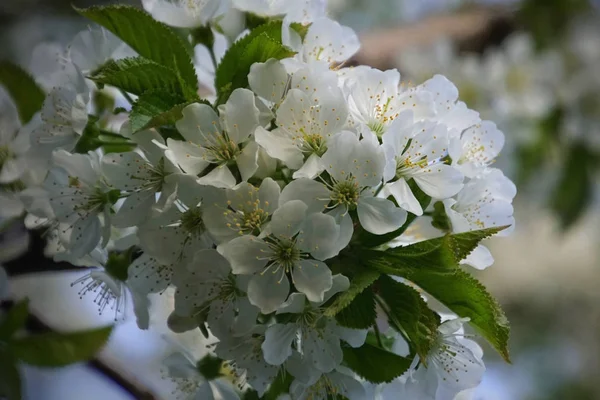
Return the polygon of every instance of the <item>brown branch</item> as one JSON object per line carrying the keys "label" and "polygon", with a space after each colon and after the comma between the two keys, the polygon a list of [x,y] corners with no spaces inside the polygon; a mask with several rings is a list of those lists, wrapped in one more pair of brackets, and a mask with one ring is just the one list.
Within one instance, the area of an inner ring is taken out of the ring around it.
{"label": "brown branch", "polygon": [[450,14],[432,16],[409,25],[372,31],[361,36],[361,48],[358,54],[353,58],[353,63],[368,65],[382,69],[394,67],[396,58],[402,51],[415,46],[427,46],[442,38],[447,38],[457,43],[462,50],[479,51],[491,42],[499,41],[507,34],[514,29],[514,13],[509,9],[501,7],[478,7],[473,9]]}

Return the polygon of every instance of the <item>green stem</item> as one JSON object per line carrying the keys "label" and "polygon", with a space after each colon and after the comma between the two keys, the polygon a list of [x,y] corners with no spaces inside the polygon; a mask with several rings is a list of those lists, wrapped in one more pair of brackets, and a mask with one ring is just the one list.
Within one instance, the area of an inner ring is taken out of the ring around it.
{"label": "green stem", "polygon": [[124,90],[123,89],[119,89],[120,92],[130,104],[131,105],[133,105],[135,102],[132,97],[131,97],[129,93],[128,93]]}
{"label": "green stem", "polygon": [[107,137],[109,137],[117,139],[122,139],[128,141],[130,141],[130,139],[129,139],[124,136],[120,134],[102,129],[98,129],[98,131],[99,135]]}

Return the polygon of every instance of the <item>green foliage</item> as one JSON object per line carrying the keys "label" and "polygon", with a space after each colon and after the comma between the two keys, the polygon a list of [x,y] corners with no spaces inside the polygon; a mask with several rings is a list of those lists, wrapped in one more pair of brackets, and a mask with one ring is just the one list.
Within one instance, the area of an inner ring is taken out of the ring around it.
{"label": "green foliage", "polygon": [[[382,245],[396,238],[406,231],[406,230],[417,217],[416,214],[408,213],[407,219],[403,226],[395,231],[382,235],[375,235],[363,230],[357,239],[361,246],[374,248]],[[431,197],[427,195],[417,186],[415,182],[411,179],[408,184],[416,198],[419,202],[424,211],[431,201]],[[390,198],[395,204],[395,200],[391,197]]]}
{"label": "green foliage", "polygon": [[29,302],[27,298],[13,305],[0,321],[0,341],[5,341],[11,338],[16,332],[24,327],[29,313],[28,308]]}
{"label": "green foliage", "polygon": [[0,349],[0,398],[6,398],[6,400],[22,400],[22,395],[21,380],[17,366],[17,360],[9,353],[5,350]]}
{"label": "green foliage", "polygon": [[248,75],[252,64],[257,63],[266,62],[269,58],[281,59],[293,56],[295,53],[290,49],[282,44],[281,39],[281,29],[282,25],[281,21],[273,21],[258,27],[232,45],[225,54],[216,71],[215,87],[217,88],[217,104],[221,104],[225,103],[233,91],[238,88],[244,88],[248,86]]}
{"label": "green foliage", "polygon": [[7,61],[0,61],[0,85],[4,86],[14,102],[18,111],[20,120],[24,124],[30,121],[34,114],[41,109],[45,98],[45,93],[37,84],[30,74],[18,66]]}
{"label": "green foliage", "polygon": [[299,35],[302,40],[304,40],[306,36],[311,25],[309,24],[305,25],[301,23],[297,22],[290,23],[290,27]]}
{"label": "green foliage", "polygon": [[385,303],[380,305],[385,311],[390,321],[390,325],[405,337],[411,346],[420,357],[424,361],[437,336],[437,331],[440,321],[438,315],[429,308],[419,293],[414,289],[389,277],[384,275],[377,281],[378,296]]}
{"label": "green foliage", "polygon": [[277,400],[281,394],[288,393],[291,384],[293,380],[293,376],[285,371],[285,369],[281,369],[271,384],[269,388],[263,397],[263,400]]}
{"label": "green foliage", "polygon": [[188,105],[192,103],[181,96],[177,95],[161,90],[149,90],[139,97],[137,101],[133,106],[130,116],[131,128],[134,133],[143,129],[147,129],[164,125],[174,124],[178,120],[182,118],[182,110]]}
{"label": "green foliage", "polygon": [[509,326],[507,318],[496,300],[486,291],[485,287],[469,274],[458,268],[452,275],[443,275],[423,269],[423,270],[412,274],[409,279],[446,306],[460,317],[469,317],[471,325],[500,353],[505,360],[509,361],[508,343],[509,335]]}
{"label": "green foliage", "polygon": [[125,91],[139,96],[149,90],[155,89],[159,89],[188,98],[196,93],[195,86],[191,86],[183,82],[183,86],[176,73],[173,69],[141,57],[135,57],[118,60],[110,60],[104,64],[101,68],[94,72],[89,78],[100,84],[112,85]]}
{"label": "green foliage", "polygon": [[442,231],[447,232],[451,232],[451,223],[446,213],[444,205],[442,201],[438,201],[433,204],[434,209],[432,217],[432,223],[431,221],[432,226]]}
{"label": "green foliage", "polygon": [[380,277],[380,272],[366,268],[359,271],[353,278],[350,283],[350,287],[345,291],[337,295],[336,299],[333,302],[326,310],[324,314],[327,316],[332,317],[336,315],[351,304],[355,297],[361,293]]}
{"label": "green foliage", "polygon": [[573,17],[584,13],[590,10],[590,0],[524,0],[518,13],[518,21],[531,32],[539,48],[543,48],[554,45],[563,35]]}
{"label": "green foliage", "polygon": [[210,354],[208,354],[198,361],[197,366],[198,371],[202,376],[208,380],[213,380],[221,376],[221,368],[224,360]]}
{"label": "green foliage", "polygon": [[114,5],[101,7],[92,7],[84,9],[75,8],[76,11],[112,32],[142,56],[174,71],[191,87],[196,87],[197,81],[192,61],[189,47],[176,32],[166,25],[155,20],[147,13],[131,6]]}
{"label": "green foliage", "polygon": [[420,242],[407,246],[393,248],[383,251],[366,249],[360,251],[359,256],[363,264],[382,273],[406,277],[410,277],[414,273],[422,271],[441,273],[451,273],[458,267],[458,263],[466,257],[476,248],[480,241],[506,228],[505,226],[485,229],[456,234],[448,234],[441,237]]}
{"label": "green foliage", "polygon": [[119,134],[101,130],[98,126],[98,117],[90,116],[87,124],[81,136],[77,142],[74,151],[75,153],[84,154],[102,147],[105,153],[114,153],[131,151],[137,147],[137,145]]}
{"label": "green foliage", "polygon": [[361,348],[343,347],[344,364],[360,376],[372,383],[385,383],[390,382],[407,371],[411,364],[411,360],[400,356],[366,342]]}
{"label": "green foliage", "polygon": [[43,367],[59,367],[91,359],[106,343],[112,331],[112,326],[71,333],[58,333],[54,332],[37,335],[28,336],[11,340],[8,344],[8,348],[12,355],[21,361],[34,366]]}
{"label": "green foliage", "polygon": [[373,292],[370,290],[365,290],[360,293],[351,301],[349,305],[336,314],[336,320],[339,325],[350,328],[359,329],[366,329],[372,326],[375,322],[377,315],[375,307],[375,298]]}
{"label": "green foliage", "polygon": [[575,143],[568,151],[567,158],[550,203],[552,209],[557,215],[564,230],[568,229],[583,215],[593,198],[594,176],[594,168],[596,164],[596,156],[582,143]]}

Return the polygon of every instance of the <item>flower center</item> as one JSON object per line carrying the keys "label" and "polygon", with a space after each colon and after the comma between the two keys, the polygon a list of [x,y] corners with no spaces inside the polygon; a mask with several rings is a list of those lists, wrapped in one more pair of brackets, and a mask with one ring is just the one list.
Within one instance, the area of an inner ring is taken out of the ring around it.
{"label": "flower center", "polygon": [[322,375],[316,383],[310,387],[307,396],[307,400],[330,398],[337,399],[337,396],[342,394],[340,390],[331,380],[328,376]]}
{"label": "flower center", "polygon": [[205,227],[204,223],[202,219],[202,210],[196,206],[185,211],[181,216],[181,226],[184,230],[190,234],[195,235],[199,235],[205,232]]}
{"label": "flower center", "polygon": [[161,191],[166,178],[170,173],[166,171],[164,158],[161,158],[155,167],[151,163],[146,163],[142,168],[146,169],[149,176],[140,177],[133,175],[130,177],[133,179],[141,180],[142,182],[140,186],[140,190],[147,190],[157,192]]}
{"label": "flower center", "polygon": [[337,205],[342,205],[346,207],[351,210],[355,209],[357,205],[360,194],[360,189],[358,183],[354,177],[351,176],[345,180],[336,182],[333,186],[331,193],[330,199]]}
{"label": "flower center", "polygon": [[206,147],[210,156],[210,162],[215,163],[220,165],[225,164],[229,164],[235,161],[236,157],[241,153],[240,147],[228,137],[227,133],[223,132],[222,134],[215,134],[213,137],[212,143]]}
{"label": "flower center", "polygon": [[301,149],[303,153],[311,153],[309,154],[315,153],[320,156],[321,156],[326,152],[327,148],[325,144],[325,141],[322,135],[317,133],[312,134],[303,134],[303,143]]}
{"label": "flower center", "polygon": [[[260,234],[262,227],[268,220],[271,214],[262,207],[260,198],[253,201],[248,201],[247,204],[240,204],[237,210],[227,209],[224,213],[227,221],[226,223],[227,227],[236,231],[241,235],[245,234],[258,235]],[[231,202],[228,202],[228,206],[231,207]],[[266,201],[265,206],[270,205]]]}
{"label": "flower center", "polygon": [[367,126],[379,137],[381,137],[385,131],[385,125],[380,121],[378,120],[370,122]]}
{"label": "flower center", "polygon": [[301,256],[301,252],[295,247],[295,242],[287,240],[279,240],[275,249],[275,256],[276,262],[280,264],[286,271],[291,269],[295,263],[300,260]]}

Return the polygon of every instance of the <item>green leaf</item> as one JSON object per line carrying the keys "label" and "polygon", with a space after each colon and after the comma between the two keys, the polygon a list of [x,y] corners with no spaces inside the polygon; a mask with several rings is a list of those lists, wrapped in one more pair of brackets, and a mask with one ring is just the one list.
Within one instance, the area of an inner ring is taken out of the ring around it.
{"label": "green leaf", "polygon": [[135,57],[115,61],[111,59],[107,62],[89,78],[100,84],[111,85],[138,96],[149,90],[156,89],[161,89],[173,94],[181,95],[185,97],[191,93],[195,93],[195,89],[184,83],[183,89],[175,71],[167,67],[142,57]]}
{"label": "green leaf", "polygon": [[413,273],[425,270],[440,273],[451,273],[458,267],[458,263],[470,254],[482,240],[506,228],[506,226],[473,231],[457,234],[448,234],[441,237],[420,242],[407,246],[392,248],[385,251],[366,249],[360,251],[359,255],[364,265],[386,274],[408,277]]}
{"label": "green leaf", "polygon": [[298,22],[294,22],[290,24],[290,28],[292,28],[299,35],[302,40],[303,42],[305,38],[311,25],[312,24],[305,24],[307,25]]}
{"label": "green leaf", "polygon": [[570,228],[582,216],[593,199],[594,185],[593,167],[595,166],[594,156],[586,146],[582,143],[576,143],[569,149],[566,161],[553,195],[551,199],[551,208],[557,215],[564,230]]}
{"label": "green leaf", "polygon": [[222,376],[221,370],[223,364],[223,360],[218,357],[214,356],[210,354],[206,354],[202,359],[197,362],[197,369],[200,374],[209,381],[217,378]]}
{"label": "green leaf", "polygon": [[24,327],[29,313],[28,308],[29,300],[25,299],[13,305],[10,309],[4,316],[0,322],[0,341],[5,341],[12,337],[16,332]]}
{"label": "green leaf", "polygon": [[281,33],[282,21],[274,21],[269,23],[262,25],[253,30],[247,35],[234,43],[225,54],[220,63],[217,69],[215,83],[218,95],[217,104],[222,104],[226,102],[232,92],[238,88],[244,88],[248,86],[248,75],[252,64],[256,63],[265,62],[270,58],[281,59],[293,56],[296,53],[281,43]]}
{"label": "green leaf", "polygon": [[332,317],[336,315],[351,304],[355,297],[361,293],[380,277],[380,272],[366,268],[359,271],[353,278],[350,283],[350,287],[345,291],[338,294],[332,304],[325,310],[324,314],[327,316]]}
{"label": "green leaf", "polygon": [[189,85],[193,87],[197,87],[197,79],[188,46],[175,31],[166,25],[153,19],[151,15],[134,7],[119,5],[92,7],[84,9],[74,7],[77,12],[101,25],[116,35],[142,56],[174,71]]}
{"label": "green leaf", "polygon": [[385,302],[382,306],[390,320],[390,325],[405,337],[420,357],[424,361],[437,336],[437,329],[439,325],[439,317],[427,305],[419,293],[414,289],[404,284],[394,280],[388,276],[384,275],[377,282],[378,295]]}
{"label": "green leaf", "polygon": [[185,100],[182,96],[176,95],[160,90],[150,90],[141,95],[133,106],[130,116],[131,128],[134,133],[143,129],[173,124],[178,120],[182,118],[182,109],[193,102]]}
{"label": "green leaf", "polygon": [[344,362],[346,366],[365,379],[373,383],[387,383],[400,376],[407,371],[411,364],[411,360],[400,356],[370,344],[366,343],[360,348],[343,347]]}
{"label": "green leaf", "polygon": [[336,320],[339,325],[350,328],[359,329],[366,329],[372,326],[375,322],[377,315],[375,307],[375,298],[373,292],[370,290],[364,290],[355,297],[349,305],[336,314]]}
{"label": "green leaf", "polygon": [[22,395],[21,378],[17,366],[17,360],[10,354],[0,349],[0,398],[6,398],[6,400],[22,400]]}
{"label": "green leaf", "polygon": [[484,286],[469,274],[458,268],[452,275],[443,275],[429,272],[425,270],[411,275],[409,279],[446,306],[460,317],[469,317],[471,325],[500,353],[505,360],[509,361],[508,343],[509,335],[509,326],[508,321],[499,304],[487,291]]}
{"label": "green leaf", "polygon": [[54,332],[20,338],[10,341],[8,345],[10,352],[21,361],[34,366],[45,367],[60,367],[75,363],[90,360],[105,345],[112,331],[112,326],[90,330],[71,333],[60,333]]}
{"label": "green leaf", "polygon": [[45,93],[37,84],[30,74],[18,66],[7,61],[0,61],[0,85],[4,86],[14,102],[18,111],[20,120],[24,124],[30,121],[34,114],[41,109],[45,98]]}
{"label": "green leaf", "polygon": [[280,369],[278,374],[273,381],[267,391],[263,396],[263,400],[278,400],[280,395],[288,392],[291,384],[293,380],[293,376],[285,371],[285,369]]}
{"label": "green leaf", "polygon": [[[395,231],[382,235],[375,235],[366,231],[362,231],[358,241],[361,246],[374,248],[389,242],[404,233],[407,229],[417,217],[416,214],[408,213],[407,219],[403,226]],[[426,209],[431,201],[431,197],[425,194],[416,184],[413,179],[408,181],[408,184],[424,211]],[[397,202],[391,197],[389,198],[395,203]]]}

